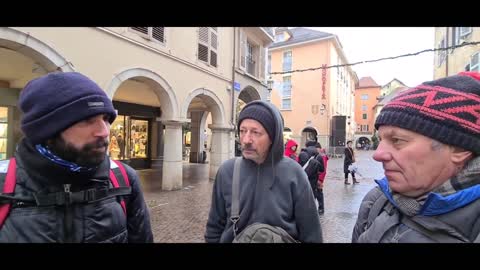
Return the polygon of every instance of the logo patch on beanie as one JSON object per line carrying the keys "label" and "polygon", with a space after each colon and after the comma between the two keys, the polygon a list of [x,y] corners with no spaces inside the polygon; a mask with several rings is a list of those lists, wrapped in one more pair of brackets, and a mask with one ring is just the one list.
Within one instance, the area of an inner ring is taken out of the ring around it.
{"label": "logo patch on beanie", "polygon": [[105,102],[88,102],[88,106],[91,107],[103,107],[105,106],[104,103]]}

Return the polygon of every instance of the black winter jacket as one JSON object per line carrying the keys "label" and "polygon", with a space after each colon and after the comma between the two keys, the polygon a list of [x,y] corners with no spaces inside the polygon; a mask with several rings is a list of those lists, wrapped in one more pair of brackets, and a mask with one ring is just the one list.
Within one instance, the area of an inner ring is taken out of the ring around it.
{"label": "black winter jacket", "polygon": [[[125,198],[127,214],[125,214],[117,197],[100,200],[87,204],[56,205],[40,207],[33,205],[12,208],[0,230],[0,243],[7,242],[27,243],[72,242],[104,242],[108,243],[147,242],[154,242],[149,217],[149,213],[140,188],[139,178],[131,167],[124,165],[133,192]],[[15,196],[31,197],[35,194],[45,194],[64,191],[64,184],[71,184],[70,191],[74,192],[92,188],[107,188],[112,186],[109,179],[110,160],[107,156],[97,170],[92,173],[74,173],[63,167],[52,162],[37,152],[27,140],[23,139],[20,144],[15,155],[17,162]]]}

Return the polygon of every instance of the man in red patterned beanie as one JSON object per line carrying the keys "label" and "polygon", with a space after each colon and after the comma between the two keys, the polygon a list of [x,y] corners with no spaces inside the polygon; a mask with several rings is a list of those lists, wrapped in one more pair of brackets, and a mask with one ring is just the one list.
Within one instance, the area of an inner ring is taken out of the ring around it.
{"label": "man in red patterned beanie", "polygon": [[379,185],[368,193],[361,204],[357,221],[353,233],[352,242],[374,243],[387,242],[478,242],[480,230],[480,77],[478,72],[463,72],[456,75],[427,82],[402,92],[387,103],[378,116],[375,123],[380,143],[372,158],[382,163],[385,171],[385,177],[375,182]]}

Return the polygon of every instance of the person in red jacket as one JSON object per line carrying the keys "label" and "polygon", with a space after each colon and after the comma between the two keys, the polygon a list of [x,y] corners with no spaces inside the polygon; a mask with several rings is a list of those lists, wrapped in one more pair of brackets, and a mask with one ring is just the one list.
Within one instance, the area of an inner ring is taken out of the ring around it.
{"label": "person in red jacket", "polygon": [[286,144],[285,147],[284,155],[287,157],[291,158],[296,161],[298,160],[298,158],[296,152],[298,145],[296,141],[292,139],[289,139]]}

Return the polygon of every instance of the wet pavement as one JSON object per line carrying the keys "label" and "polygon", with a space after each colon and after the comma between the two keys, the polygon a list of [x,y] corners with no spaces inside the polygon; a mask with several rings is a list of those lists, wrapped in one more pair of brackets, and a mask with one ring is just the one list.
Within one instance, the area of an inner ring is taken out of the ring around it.
{"label": "wet pavement", "polygon": [[[183,170],[183,189],[175,191],[161,191],[161,171],[155,170],[142,170],[138,171],[147,204],[150,210],[154,241],[160,243],[204,243],[205,225],[207,221],[210,206],[213,181],[208,180],[208,164],[196,164],[184,163]],[[343,158],[331,158],[328,165],[328,169],[324,187],[325,213],[320,216],[325,243],[349,243],[361,201],[367,192],[375,186],[373,179],[381,178],[383,174],[382,165],[371,158],[373,151],[357,151],[357,162],[360,174],[356,176],[360,184],[353,185],[344,185]]]}

